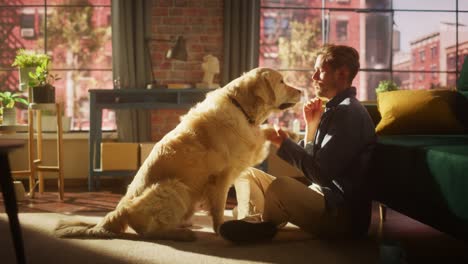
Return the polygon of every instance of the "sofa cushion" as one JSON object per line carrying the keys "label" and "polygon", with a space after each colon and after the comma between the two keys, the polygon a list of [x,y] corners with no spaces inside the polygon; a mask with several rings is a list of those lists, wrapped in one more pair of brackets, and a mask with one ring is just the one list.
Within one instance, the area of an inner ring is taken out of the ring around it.
{"label": "sofa cushion", "polygon": [[457,92],[449,90],[401,90],[397,91],[378,93],[378,108],[382,118],[376,128],[376,132],[381,135],[400,134],[445,134],[462,133],[466,130],[463,125],[457,118],[455,110],[455,104]]}

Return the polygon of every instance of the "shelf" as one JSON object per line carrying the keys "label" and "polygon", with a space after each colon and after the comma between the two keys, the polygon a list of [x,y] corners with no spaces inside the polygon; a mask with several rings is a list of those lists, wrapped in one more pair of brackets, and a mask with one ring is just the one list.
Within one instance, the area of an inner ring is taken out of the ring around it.
{"label": "shelf", "polygon": [[40,104],[34,103],[30,103],[28,107],[31,109],[36,110],[44,110],[55,111],[56,109],[56,103]]}
{"label": "shelf", "polygon": [[21,125],[17,124],[19,125],[0,125],[0,133],[5,133],[22,132],[27,132],[28,130],[28,125]]}

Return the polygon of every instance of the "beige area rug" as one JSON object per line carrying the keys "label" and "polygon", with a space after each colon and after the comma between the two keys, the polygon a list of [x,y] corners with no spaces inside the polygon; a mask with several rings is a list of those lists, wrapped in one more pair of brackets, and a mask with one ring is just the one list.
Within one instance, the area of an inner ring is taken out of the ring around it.
{"label": "beige area rug", "polygon": [[[210,217],[199,213],[194,218],[194,229],[197,233],[198,240],[194,242],[155,241],[137,241],[117,239],[109,240],[87,239],[56,239],[52,234],[53,229],[59,219],[78,219],[93,223],[98,221],[103,215],[85,216],[73,216],[54,213],[22,213],[18,215],[22,226],[27,263],[63,263],[67,264],[80,263],[136,263],[140,264],[151,263],[188,263],[192,264],[203,263],[361,263],[378,263],[378,245],[370,239],[359,241],[328,242],[315,239],[290,224],[280,231],[272,243],[243,246],[234,245],[215,235],[212,230]],[[0,263],[15,263],[14,253],[6,214],[2,213],[0,217]],[[231,211],[225,211],[226,219],[231,218]]]}

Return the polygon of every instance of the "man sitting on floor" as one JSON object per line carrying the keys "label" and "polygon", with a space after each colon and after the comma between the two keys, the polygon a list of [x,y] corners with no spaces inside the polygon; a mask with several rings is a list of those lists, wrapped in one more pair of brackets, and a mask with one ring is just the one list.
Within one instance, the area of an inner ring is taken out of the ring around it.
{"label": "man sitting on floor", "polygon": [[[253,168],[239,178],[235,184],[238,201],[238,220],[228,221],[220,226],[221,237],[236,243],[246,243],[272,240],[279,227],[290,222],[310,233],[322,238],[348,238],[366,235],[370,223],[371,205],[366,179],[367,169],[376,140],[374,125],[367,111],[356,98],[356,89],[351,84],[359,69],[359,54],[354,48],[340,45],[327,45],[319,50],[312,78],[316,92],[316,97],[304,105],[303,109],[306,126],[305,139],[297,143],[293,142],[284,131],[280,130],[270,138],[271,142],[279,148],[277,154],[284,160],[300,169],[312,184],[308,187],[293,178],[285,177],[275,177]],[[251,221],[253,217],[241,218],[258,212],[257,221]],[[322,99],[328,100],[324,111],[322,107]]]}

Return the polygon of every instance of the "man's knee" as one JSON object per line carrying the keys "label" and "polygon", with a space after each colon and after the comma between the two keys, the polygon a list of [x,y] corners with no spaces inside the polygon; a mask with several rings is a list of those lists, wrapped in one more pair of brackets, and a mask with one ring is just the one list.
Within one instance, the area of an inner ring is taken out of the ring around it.
{"label": "man's knee", "polygon": [[271,183],[267,190],[265,195],[267,200],[270,197],[276,197],[280,196],[284,193],[287,193],[291,186],[294,182],[295,180],[288,177],[278,177]]}

